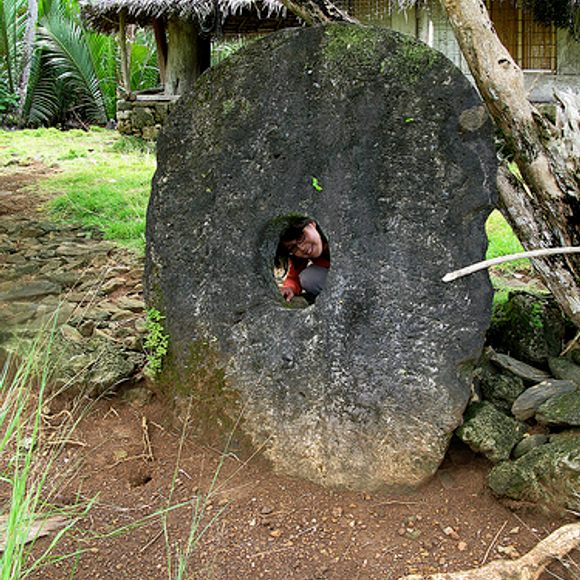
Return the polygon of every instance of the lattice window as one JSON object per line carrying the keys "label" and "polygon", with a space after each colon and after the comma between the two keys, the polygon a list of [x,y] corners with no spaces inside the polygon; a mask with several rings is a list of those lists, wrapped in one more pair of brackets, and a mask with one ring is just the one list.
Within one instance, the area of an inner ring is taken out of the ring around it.
{"label": "lattice window", "polygon": [[391,15],[389,8],[389,2],[382,0],[350,0],[350,4],[351,8],[350,13],[356,15],[356,18],[365,23],[389,23]]}
{"label": "lattice window", "polygon": [[557,51],[555,27],[547,26],[534,20],[533,15],[528,11],[522,9],[521,2],[515,2],[511,0],[488,0],[488,7],[490,15],[500,39],[515,60],[523,69],[546,70],[556,71],[556,55]]}

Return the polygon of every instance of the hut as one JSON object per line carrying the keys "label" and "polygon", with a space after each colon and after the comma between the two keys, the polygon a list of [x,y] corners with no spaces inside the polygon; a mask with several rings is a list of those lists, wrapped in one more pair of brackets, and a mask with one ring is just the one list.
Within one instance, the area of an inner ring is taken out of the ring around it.
{"label": "hut", "polygon": [[[155,137],[173,102],[185,91],[192,86],[201,73],[210,66],[212,39],[226,36],[266,34],[281,28],[301,25],[301,21],[277,0],[80,0],[81,16],[88,26],[101,32],[118,34],[121,56],[121,87],[122,97],[117,106],[118,130],[123,133],[139,135],[150,139]],[[127,28],[134,25],[153,29],[156,42],[160,84],[159,90],[136,93],[131,90],[127,50]]]}
{"label": "hut", "polygon": [[[155,138],[156,130],[146,128],[153,122],[157,128],[162,121],[156,112],[167,108],[162,103],[171,101],[194,83],[196,79],[210,64],[211,39],[219,36],[266,34],[285,27],[302,25],[300,20],[286,9],[279,0],[81,0],[81,13],[91,27],[106,32],[118,32],[122,51],[123,85],[129,100],[119,102],[118,111],[119,130]],[[525,0],[484,0],[500,38],[522,69],[531,100],[538,102],[552,102],[554,90],[580,91],[580,48],[578,23],[575,31],[538,21]],[[450,26],[437,0],[334,0],[334,4],[363,23],[386,26],[420,39],[443,53],[469,77],[469,71]],[[125,31],[128,25],[150,26],[155,32],[162,91],[155,95],[136,95],[131,92],[128,82]],[[129,124],[130,110],[136,111],[135,122]],[[143,103],[157,103],[154,108]]]}

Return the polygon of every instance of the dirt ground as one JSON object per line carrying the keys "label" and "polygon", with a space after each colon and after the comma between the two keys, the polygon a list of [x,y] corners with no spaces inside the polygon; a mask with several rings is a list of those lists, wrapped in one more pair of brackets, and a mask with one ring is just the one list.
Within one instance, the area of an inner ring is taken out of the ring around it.
{"label": "dirt ground", "polygon": [[[509,505],[494,498],[484,482],[490,464],[455,439],[439,471],[429,484],[413,494],[361,493],[324,489],[311,483],[275,474],[261,457],[244,458],[188,437],[170,417],[167,402],[157,397],[145,405],[126,402],[120,396],[98,402],[76,430],[74,438],[58,460],[60,472],[69,474],[54,502],[61,506],[96,497],[97,501],[77,532],[60,546],[59,553],[86,550],[75,565],[75,578],[114,578],[153,579],[169,577],[168,553],[174,567],[177,553],[185,550],[196,502],[201,515],[194,546],[189,557],[186,578],[300,578],[306,579],[329,578],[396,578],[409,573],[424,574],[470,568],[498,558],[518,557],[573,516],[543,515],[531,507]],[[579,578],[577,559],[553,567],[543,578]],[[38,578],[68,578],[73,568],[73,560],[41,570]],[[167,514],[167,534],[163,532],[162,515],[147,519],[150,514],[185,503]],[[134,527],[116,535],[123,526]]]}
{"label": "dirt ground", "polygon": [[[113,397],[92,403],[85,401],[84,419],[64,443],[64,450],[56,460],[53,472],[54,504],[62,508],[95,498],[92,508],[59,545],[57,553],[66,555],[80,550],[80,555],[42,568],[32,577],[46,579],[155,579],[176,577],[178,554],[186,554],[185,578],[246,579],[260,578],[341,579],[393,579],[411,573],[427,574],[475,567],[498,558],[517,558],[562,524],[573,520],[572,514],[544,514],[530,506],[515,505],[496,500],[484,483],[490,464],[454,439],[438,474],[420,490],[406,496],[380,492],[370,494],[328,489],[275,473],[260,455],[244,457],[214,442],[195,440],[184,426],[172,418],[171,404],[159,395],[149,395],[145,384],[130,385]],[[71,401],[55,401],[44,408],[43,437],[57,432],[70,407]],[[542,577],[571,579],[580,577],[579,557],[554,564]],[[22,196],[14,195],[12,206],[3,186],[2,212],[28,210]],[[33,551],[38,554],[51,542],[51,537],[39,540]],[[6,487],[0,489],[0,506],[7,500]],[[135,402],[129,400],[136,392],[139,396]]]}

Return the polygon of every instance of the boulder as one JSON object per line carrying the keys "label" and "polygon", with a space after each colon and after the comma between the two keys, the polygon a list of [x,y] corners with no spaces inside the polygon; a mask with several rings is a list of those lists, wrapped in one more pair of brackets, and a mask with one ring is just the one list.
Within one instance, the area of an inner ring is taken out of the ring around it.
{"label": "boulder", "polygon": [[572,361],[562,357],[551,357],[549,360],[550,369],[555,377],[560,379],[573,381],[580,388],[580,366],[576,364]]}
{"label": "boulder", "polygon": [[527,364],[512,357],[504,354],[493,352],[490,348],[489,353],[489,359],[499,367],[521,378],[526,384],[532,384],[541,382],[550,378],[550,374],[544,371]]}
{"label": "boulder", "polygon": [[516,400],[512,406],[511,411],[515,418],[522,421],[532,418],[539,407],[549,399],[559,394],[575,391],[576,387],[572,381],[557,380],[551,379],[540,383],[525,390]]}
{"label": "boulder", "polygon": [[463,424],[455,431],[458,437],[475,451],[483,454],[493,462],[497,462],[508,459],[513,448],[522,438],[527,430],[525,425],[508,417],[499,411],[491,404],[485,401],[470,404],[466,411]]}
{"label": "boulder", "polygon": [[131,355],[123,352],[110,340],[100,337],[95,337],[78,342],[68,340],[68,338],[56,335],[51,350],[52,374],[54,378],[54,385],[58,388],[65,388],[69,393],[95,397],[114,391],[120,384],[132,377],[136,366],[136,362]]}
{"label": "boulder", "polygon": [[517,459],[532,450],[548,442],[548,436],[543,434],[538,433],[524,437],[516,446],[513,450],[512,454],[514,459]]}
{"label": "boulder", "polygon": [[554,396],[549,399],[538,408],[535,417],[538,422],[547,425],[580,427],[580,391],[576,391],[564,393]]}
{"label": "boulder", "polygon": [[491,402],[495,407],[504,412],[509,414],[514,402],[525,389],[523,381],[520,377],[505,371],[502,372],[499,368],[486,360],[477,369],[475,375],[475,382],[485,400]]}
{"label": "boulder", "polygon": [[496,307],[488,335],[489,344],[495,349],[508,353],[515,358],[533,365],[545,366],[549,357],[556,356],[561,352],[565,333],[565,320],[557,304],[553,298],[523,292],[511,293],[508,301]]}
{"label": "boulder", "polygon": [[[261,448],[277,470],[328,485],[361,489],[418,486],[435,473],[468,400],[473,366],[480,354],[490,317],[491,286],[484,271],[447,285],[440,280],[445,273],[483,258],[486,245],[484,223],[495,200],[495,157],[489,124],[478,97],[464,76],[443,55],[407,37],[382,28],[337,25],[285,30],[259,40],[203,74],[192,92],[181,96],[158,140],[158,166],[148,212],[145,292],[149,306],[161,310],[172,344],[172,360],[164,366],[168,387],[195,395],[197,412],[217,425],[219,412],[233,420],[243,411],[241,428],[255,448]],[[314,304],[292,309],[281,299],[272,268],[281,229],[296,214],[314,218],[328,238],[332,263],[326,287]]]}
{"label": "boulder", "polygon": [[505,461],[494,467],[488,477],[489,486],[496,494],[514,499],[540,503],[554,508],[580,509],[578,493],[580,486],[580,432],[572,432],[550,437],[549,443],[533,449],[515,461]]}

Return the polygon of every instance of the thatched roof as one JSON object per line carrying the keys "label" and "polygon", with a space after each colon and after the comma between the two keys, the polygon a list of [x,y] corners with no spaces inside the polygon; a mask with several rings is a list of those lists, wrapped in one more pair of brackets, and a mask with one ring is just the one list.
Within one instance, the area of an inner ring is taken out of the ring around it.
{"label": "thatched roof", "polygon": [[125,11],[127,23],[148,26],[155,19],[166,19],[174,17],[198,22],[202,30],[212,28],[216,25],[223,27],[223,32],[268,32],[282,26],[299,25],[298,19],[287,11],[285,7],[277,0],[80,0],[81,14],[90,27],[105,32],[112,32],[118,29],[120,12]]}

